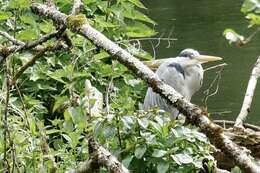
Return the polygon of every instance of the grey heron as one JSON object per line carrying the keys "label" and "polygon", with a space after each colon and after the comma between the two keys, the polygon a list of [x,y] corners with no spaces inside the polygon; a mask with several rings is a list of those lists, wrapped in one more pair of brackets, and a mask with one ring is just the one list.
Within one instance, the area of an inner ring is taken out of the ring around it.
{"label": "grey heron", "polygon": [[[157,70],[156,73],[159,77],[159,78],[172,87],[189,101],[190,101],[192,96],[195,92],[199,90],[202,85],[203,77],[203,69],[201,64],[207,62],[221,60],[222,58],[214,56],[204,55],[200,55],[199,52],[193,49],[186,49],[181,51],[179,55],[175,58],[171,58],[165,62],[162,63]],[[152,88],[148,88],[144,101],[143,108],[144,110],[148,110],[151,108],[156,106],[165,111],[171,113],[171,118],[174,119],[179,115],[179,111],[171,105],[169,105],[167,101],[162,97],[158,94],[152,91]]]}

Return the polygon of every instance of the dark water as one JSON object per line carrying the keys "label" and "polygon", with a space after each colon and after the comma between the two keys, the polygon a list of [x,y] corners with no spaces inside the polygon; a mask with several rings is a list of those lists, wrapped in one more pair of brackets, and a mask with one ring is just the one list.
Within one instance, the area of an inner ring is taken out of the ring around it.
{"label": "dark water", "polygon": [[[240,110],[243,100],[251,70],[260,52],[260,33],[248,44],[241,48],[229,45],[223,36],[223,31],[227,28],[232,28],[246,36],[255,30],[246,28],[248,24],[240,10],[243,0],[220,0],[216,1],[208,0],[145,0],[144,3],[148,9],[147,15],[159,24],[154,28],[159,32],[158,37],[164,33],[163,37],[167,37],[169,33],[173,30],[173,37],[179,39],[172,44],[169,49],[166,42],[162,42],[156,49],[156,58],[162,58],[176,56],[183,48],[193,48],[198,50],[203,54],[208,54],[224,57],[224,62],[228,64],[222,72],[222,77],[219,86],[218,94],[209,98],[207,102],[208,110],[214,113],[213,117],[216,119],[222,119],[235,120]],[[260,100],[260,81],[256,90],[251,111],[246,122],[260,125],[260,108],[259,104]],[[217,69],[205,73],[204,85],[200,92],[194,96],[192,102],[200,105],[204,105],[202,101],[203,95],[203,91],[208,88],[213,79],[215,78]],[[216,64],[215,62],[204,66],[205,68]],[[147,49],[151,52],[151,46],[146,45]]]}

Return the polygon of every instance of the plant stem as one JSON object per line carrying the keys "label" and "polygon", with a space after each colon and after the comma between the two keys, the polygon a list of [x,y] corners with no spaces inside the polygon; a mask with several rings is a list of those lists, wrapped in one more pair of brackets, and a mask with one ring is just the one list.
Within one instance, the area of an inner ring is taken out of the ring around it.
{"label": "plant stem", "polygon": [[6,89],[6,97],[5,102],[4,119],[4,159],[6,162],[8,166],[7,172],[10,172],[10,168],[7,157],[7,136],[9,131],[8,128],[8,108],[10,93],[10,80],[8,64],[8,60],[6,60]]}

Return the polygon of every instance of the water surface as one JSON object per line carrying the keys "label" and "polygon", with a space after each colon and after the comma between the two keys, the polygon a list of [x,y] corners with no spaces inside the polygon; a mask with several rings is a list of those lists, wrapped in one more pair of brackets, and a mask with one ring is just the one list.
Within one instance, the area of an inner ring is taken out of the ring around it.
{"label": "water surface", "polygon": [[[156,49],[156,58],[163,58],[176,56],[183,48],[193,48],[199,50],[200,53],[221,56],[228,65],[223,70],[218,92],[215,96],[208,98],[207,105],[209,112],[213,112],[214,119],[220,119],[235,120],[240,110],[246,89],[248,80],[253,66],[260,52],[260,33],[247,45],[241,48],[229,45],[223,36],[223,31],[227,28],[232,28],[241,33],[248,35],[254,30],[246,28],[248,24],[240,10],[243,0],[217,0],[219,1],[205,0],[145,0],[144,3],[148,9],[147,15],[159,24],[154,28],[159,32],[158,36],[163,35],[165,38],[173,30],[172,37],[179,39],[172,44],[167,49],[168,42],[162,42]],[[260,81],[256,90],[250,114],[248,117],[247,122],[260,125],[260,108],[259,104],[260,100]],[[200,105],[204,105],[202,101],[203,95],[203,91],[208,88],[210,84],[216,75],[216,69],[205,73],[204,85],[200,92],[193,97],[192,102]],[[147,44],[145,47],[152,52],[150,44]],[[217,64],[215,63],[205,65],[204,68]]]}

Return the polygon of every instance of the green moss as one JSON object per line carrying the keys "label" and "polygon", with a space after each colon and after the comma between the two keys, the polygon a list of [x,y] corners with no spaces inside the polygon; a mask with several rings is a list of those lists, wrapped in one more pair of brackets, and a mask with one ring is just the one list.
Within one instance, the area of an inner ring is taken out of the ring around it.
{"label": "green moss", "polygon": [[87,22],[87,17],[86,19],[85,15],[81,14],[77,15],[72,15],[67,17],[66,22],[68,27],[72,29],[76,29],[83,25],[84,24],[88,23]]}

